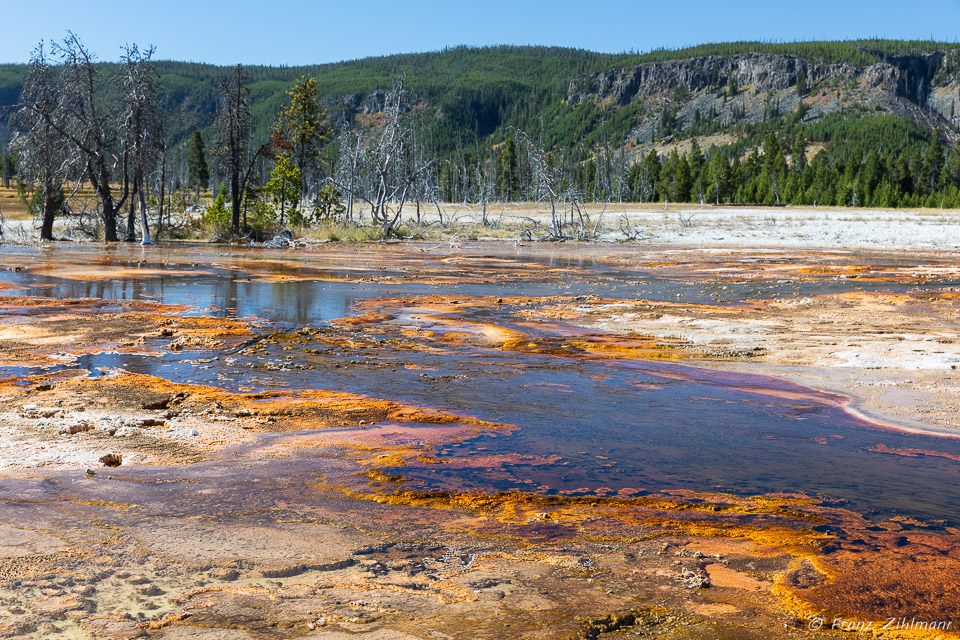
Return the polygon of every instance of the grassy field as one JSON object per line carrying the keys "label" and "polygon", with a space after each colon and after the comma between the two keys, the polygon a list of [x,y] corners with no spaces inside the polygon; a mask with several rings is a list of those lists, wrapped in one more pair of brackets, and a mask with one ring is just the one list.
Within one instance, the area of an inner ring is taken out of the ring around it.
{"label": "grassy field", "polygon": [[26,221],[31,219],[27,206],[21,201],[17,194],[16,189],[5,189],[0,186],[0,213],[9,221]]}

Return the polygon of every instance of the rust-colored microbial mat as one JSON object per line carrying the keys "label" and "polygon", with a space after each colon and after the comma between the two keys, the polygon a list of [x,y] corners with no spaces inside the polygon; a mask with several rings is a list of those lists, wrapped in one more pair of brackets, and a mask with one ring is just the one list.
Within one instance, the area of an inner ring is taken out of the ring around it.
{"label": "rust-colored microbial mat", "polygon": [[957,637],[960,606],[960,429],[960,265],[947,255],[597,246],[443,245],[332,245],[315,251],[226,250],[201,246],[165,248],[3,247],[0,301],[0,638],[159,639],[414,638],[645,638]]}

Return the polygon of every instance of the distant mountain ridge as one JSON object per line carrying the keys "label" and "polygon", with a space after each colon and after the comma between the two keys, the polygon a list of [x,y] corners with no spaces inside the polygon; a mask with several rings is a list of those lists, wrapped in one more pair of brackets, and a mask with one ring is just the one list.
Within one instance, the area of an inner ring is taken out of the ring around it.
{"label": "distant mountain ridge", "polygon": [[[772,43],[725,43],[641,54],[603,54],[574,49],[543,47],[458,47],[437,52],[389,56],[305,67],[245,67],[250,78],[256,137],[264,139],[289,87],[303,74],[316,77],[332,118],[342,128],[358,127],[358,116],[377,112],[394,78],[404,75],[406,87],[427,116],[432,142],[441,158],[459,149],[495,145],[509,135],[510,127],[542,132],[548,147],[597,147],[601,144],[638,149],[693,136],[725,133],[745,144],[751,141],[750,127],[759,123],[809,126],[831,116],[836,119],[852,114],[882,116],[902,122],[918,136],[935,131],[947,144],[954,144],[960,107],[960,45],[952,43],[867,40],[842,42]],[[158,85],[169,144],[176,148],[195,130],[209,128],[216,110],[219,82],[231,69],[207,64],[162,61],[157,63]],[[0,143],[11,137],[7,125],[28,67],[24,65],[0,65]]]}

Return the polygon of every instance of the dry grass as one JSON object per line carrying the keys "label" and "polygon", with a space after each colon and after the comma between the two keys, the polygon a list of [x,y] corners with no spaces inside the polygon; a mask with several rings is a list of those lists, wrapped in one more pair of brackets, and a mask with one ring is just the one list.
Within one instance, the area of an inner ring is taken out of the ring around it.
{"label": "dry grass", "polygon": [[358,242],[379,240],[384,237],[380,227],[373,226],[363,227],[352,224],[340,222],[329,222],[310,228],[297,228],[293,229],[295,237],[323,241],[333,241]]}
{"label": "dry grass", "polygon": [[27,207],[21,200],[17,194],[16,188],[7,189],[0,187],[0,211],[7,220],[14,221],[26,221],[32,219]]}

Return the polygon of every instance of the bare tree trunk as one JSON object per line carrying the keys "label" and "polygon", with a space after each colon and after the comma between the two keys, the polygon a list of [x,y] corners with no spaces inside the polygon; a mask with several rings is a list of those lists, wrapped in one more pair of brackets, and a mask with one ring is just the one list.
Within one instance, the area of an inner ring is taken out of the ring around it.
{"label": "bare tree trunk", "polygon": [[115,203],[109,181],[109,174],[106,166],[102,165],[99,168],[99,177],[92,167],[88,170],[90,180],[96,191],[101,203],[101,214],[104,225],[104,241],[109,242],[118,242],[116,213],[121,209],[127,196],[125,191],[119,203]]}
{"label": "bare tree trunk", "polygon": [[[124,241],[131,242],[135,241],[135,207],[136,185],[134,179],[134,184],[132,185],[133,191],[130,196],[130,200],[128,210],[126,235]],[[125,151],[123,167],[124,171],[123,178],[123,187],[124,193],[129,193],[131,188],[131,183],[128,172],[128,155]]]}
{"label": "bare tree trunk", "polygon": [[161,162],[160,191],[160,195],[158,216],[157,237],[159,242],[159,240],[164,227],[165,199],[165,192],[166,182],[165,178],[166,174],[166,155],[164,151]]}
{"label": "bare tree trunk", "polygon": [[139,196],[141,231],[141,246],[153,245],[151,237],[147,215],[147,206],[142,174],[135,179],[137,191]]}
{"label": "bare tree trunk", "polygon": [[127,242],[132,242],[136,241],[135,222],[136,198],[138,189],[136,184],[134,182],[132,189],[131,195],[128,208],[127,219],[127,228],[125,240]]}
{"label": "bare tree trunk", "polygon": [[232,228],[235,232],[239,232],[240,226],[241,202],[239,169],[233,170],[232,168],[230,177],[231,191]]}
{"label": "bare tree trunk", "polygon": [[235,235],[240,233],[241,207],[246,182],[254,165],[252,161],[244,175],[244,160],[250,135],[251,118],[250,113],[250,94],[246,85],[247,79],[242,66],[237,64],[230,80],[224,80],[220,86],[221,103],[216,120],[220,147],[221,167],[229,177],[231,196],[231,224]]}
{"label": "bare tree trunk", "polygon": [[555,201],[551,195],[550,199],[551,211],[551,221],[552,231],[554,238],[560,238],[560,232],[561,224],[558,222],[556,209],[556,205]]}
{"label": "bare tree trunk", "polygon": [[113,207],[112,198],[107,198],[102,204],[102,216],[104,223],[104,238],[106,242],[118,242],[119,240],[117,233],[116,222],[116,212]]}
{"label": "bare tree trunk", "polygon": [[59,199],[55,197],[55,187],[51,176],[46,175],[44,180],[43,207],[43,215],[41,229],[41,240],[53,241],[53,226],[55,217],[57,212],[56,209]]}

